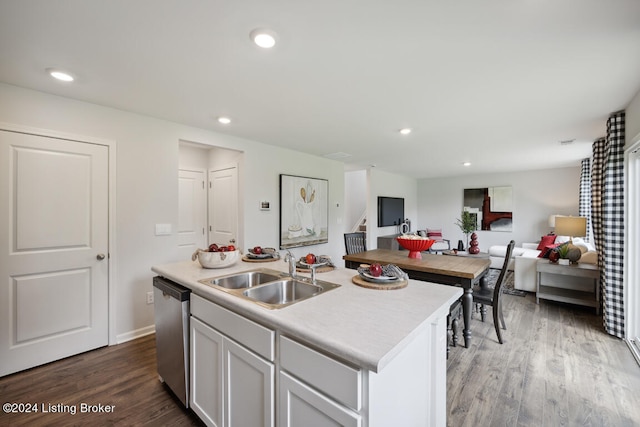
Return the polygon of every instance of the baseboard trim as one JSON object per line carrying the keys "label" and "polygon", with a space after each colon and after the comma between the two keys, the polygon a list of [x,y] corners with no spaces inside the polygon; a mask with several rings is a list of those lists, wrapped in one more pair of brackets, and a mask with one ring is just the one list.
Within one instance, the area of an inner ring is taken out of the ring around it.
{"label": "baseboard trim", "polygon": [[639,366],[640,366],[640,345],[637,341],[628,339],[623,340],[626,342],[630,350]]}
{"label": "baseboard trim", "polygon": [[128,332],[116,336],[116,344],[120,344],[126,342],[148,335],[155,333],[155,325],[151,325],[146,327]]}

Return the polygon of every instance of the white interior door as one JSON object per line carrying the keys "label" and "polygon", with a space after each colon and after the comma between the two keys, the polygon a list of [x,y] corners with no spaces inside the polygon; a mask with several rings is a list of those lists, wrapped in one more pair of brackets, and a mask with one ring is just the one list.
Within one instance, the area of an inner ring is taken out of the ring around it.
{"label": "white interior door", "polygon": [[0,376],[32,367],[108,344],[108,146],[0,130],[0,268]]}
{"label": "white interior door", "polygon": [[182,168],[179,172],[179,208],[178,231],[178,244],[182,258],[188,259],[198,247],[204,249],[207,247],[206,236],[206,201],[207,195],[205,185],[205,171],[184,170]]}
{"label": "white interior door", "polygon": [[223,168],[210,171],[209,182],[209,222],[210,228],[209,239],[209,243],[226,244],[230,242],[236,242],[237,238],[238,210],[238,198],[237,193],[238,189],[237,166],[230,166],[232,167]]}

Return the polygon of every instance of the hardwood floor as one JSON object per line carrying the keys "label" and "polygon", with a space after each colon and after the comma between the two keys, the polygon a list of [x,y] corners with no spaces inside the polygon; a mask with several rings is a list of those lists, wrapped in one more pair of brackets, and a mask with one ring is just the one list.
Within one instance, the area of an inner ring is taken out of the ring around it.
{"label": "hardwood floor", "polygon": [[[593,310],[546,301],[537,306],[531,293],[526,297],[504,295],[504,311],[508,329],[504,332],[505,345],[498,344],[491,320],[483,324],[475,314],[473,326],[474,339],[471,348],[452,348],[448,362],[447,387],[448,426],[465,426],[640,426],[640,370],[625,343],[602,332],[601,318],[593,314]],[[185,410],[157,379],[154,335],[134,341],[89,352],[16,374],[0,378],[0,402],[37,403],[38,413],[8,414],[0,411],[0,426],[137,425],[203,426],[192,412]],[[114,405],[113,413],[79,413],[81,403]],[[67,412],[53,413],[58,404],[77,408],[75,416]]]}
{"label": "hardwood floor", "polygon": [[[37,404],[38,413],[10,413],[0,412],[0,426],[101,426],[106,425],[129,426],[204,426],[193,413],[183,408],[181,404],[158,379],[156,367],[155,335],[150,335],[130,342],[85,353],[15,374],[0,378],[0,402]],[[82,403],[93,405],[114,405],[113,413],[80,413]],[[77,409],[74,416],[68,408],[65,412],[55,413],[48,408],[55,410],[58,404]],[[51,411],[46,414],[42,409]]]}
{"label": "hardwood floor", "polygon": [[593,309],[541,300],[540,305],[535,304],[535,293],[522,297],[504,294],[503,308],[507,330],[503,330],[504,345],[499,345],[490,315],[484,324],[479,321],[479,314],[475,314],[472,330],[474,339],[470,348],[452,348],[448,362],[447,379],[448,426],[640,426],[640,368],[624,342],[603,332],[601,316],[596,316]]}

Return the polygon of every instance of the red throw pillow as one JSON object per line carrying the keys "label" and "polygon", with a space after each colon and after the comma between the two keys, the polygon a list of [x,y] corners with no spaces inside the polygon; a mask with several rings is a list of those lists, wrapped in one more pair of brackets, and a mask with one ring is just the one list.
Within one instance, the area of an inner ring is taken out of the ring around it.
{"label": "red throw pillow", "polygon": [[539,244],[537,248],[537,250],[543,251],[548,245],[551,245],[555,243],[555,240],[557,236],[555,234],[551,234],[551,235],[542,236]]}
{"label": "red throw pillow", "polygon": [[427,237],[430,239],[437,241],[443,241],[442,230],[440,229],[427,229]]}
{"label": "red throw pillow", "polygon": [[549,257],[549,253],[554,249],[563,244],[561,243],[557,244],[553,244],[545,246],[540,252],[541,253],[537,256],[540,258],[547,258]]}

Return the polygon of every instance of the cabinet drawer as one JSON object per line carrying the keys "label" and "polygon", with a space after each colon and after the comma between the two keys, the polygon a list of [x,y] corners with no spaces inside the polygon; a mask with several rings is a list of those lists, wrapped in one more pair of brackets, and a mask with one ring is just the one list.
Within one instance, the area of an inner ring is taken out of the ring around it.
{"label": "cabinet drawer", "polygon": [[270,361],[274,361],[275,353],[274,345],[275,339],[275,332],[246,318],[232,312],[220,306],[197,295],[191,295],[191,314],[223,334],[233,338],[237,342],[243,345]]}
{"label": "cabinet drawer", "polygon": [[361,370],[350,367],[288,338],[280,336],[280,354],[281,368],[339,402],[357,411],[361,409],[362,401]]}

